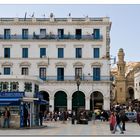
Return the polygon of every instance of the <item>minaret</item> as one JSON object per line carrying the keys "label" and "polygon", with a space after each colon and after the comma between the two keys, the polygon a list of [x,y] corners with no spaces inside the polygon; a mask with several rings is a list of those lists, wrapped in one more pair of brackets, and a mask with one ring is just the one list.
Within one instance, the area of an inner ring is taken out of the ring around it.
{"label": "minaret", "polygon": [[118,54],[118,60],[117,64],[118,72],[116,79],[116,83],[117,95],[117,102],[120,103],[125,103],[126,101],[126,83],[125,72],[125,68],[126,62],[124,60],[124,56],[125,56],[124,52],[122,48],[120,48]]}
{"label": "minaret", "polygon": [[126,62],[124,60],[124,56],[125,56],[124,52],[122,48],[120,48],[118,54],[118,60],[117,64],[118,70],[118,76],[123,77],[124,79],[125,75],[125,66]]}

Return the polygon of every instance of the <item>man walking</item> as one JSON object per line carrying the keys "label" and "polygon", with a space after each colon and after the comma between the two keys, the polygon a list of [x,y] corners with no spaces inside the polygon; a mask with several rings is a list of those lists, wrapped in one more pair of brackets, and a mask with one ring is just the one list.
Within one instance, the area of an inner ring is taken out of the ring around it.
{"label": "man walking", "polygon": [[3,128],[7,127],[6,126],[6,123],[8,128],[10,127],[9,122],[10,124],[10,112],[7,108],[6,106],[5,109],[5,110],[3,114],[4,118]]}
{"label": "man walking", "polygon": [[120,124],[121,122],[120,114],[117,112],[116,113],[116,123],[114,129],[112,133],[115,134],[117,127],[118,126],[121,132],[120,134],[124,134],[124,133]]}

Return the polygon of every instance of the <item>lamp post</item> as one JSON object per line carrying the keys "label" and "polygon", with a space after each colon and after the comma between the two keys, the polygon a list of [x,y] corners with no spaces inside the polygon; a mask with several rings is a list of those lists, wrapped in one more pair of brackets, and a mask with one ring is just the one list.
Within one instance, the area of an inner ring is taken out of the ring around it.
{"label": "lamp post", "polygon": [[93,82],[92,77],[90,73],[88,73],[88,76],[91,76],[88,78],[91,78],[91,84],[92,88],[91,99],[91,105],[92,109],[91,107],[92,115],[93,125],[95,122],[95,118],[94,105],[94,101],[93,88]]}
{"label": "lamp post", "polygon": [[79,103],[78,93],[79,95],[79,87],[81,83],[80,78],[79,74],[76,79],[77,89],[77,95],[76,93],[77,97],[77,107],[76,111],[77,123],[79,120],[78,115],[79,117],[78,113]]}

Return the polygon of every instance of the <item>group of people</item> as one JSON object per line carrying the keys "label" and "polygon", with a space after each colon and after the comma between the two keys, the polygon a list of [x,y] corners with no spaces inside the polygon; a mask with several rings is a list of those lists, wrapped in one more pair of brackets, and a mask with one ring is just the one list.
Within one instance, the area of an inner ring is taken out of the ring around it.
{"label": "group of people", "polygon": [[[121,132],[121,134],[125,133],[123,132],[126,131],[125,127],[125,123],[126,119],[125,112],[124,111],[120,112],[116,111],[117,112],[111,112],[109,123],[110,125],[110,129],[113,134],[116,132],[118,126]],[[122,126],[121,124],[122,122]]]}

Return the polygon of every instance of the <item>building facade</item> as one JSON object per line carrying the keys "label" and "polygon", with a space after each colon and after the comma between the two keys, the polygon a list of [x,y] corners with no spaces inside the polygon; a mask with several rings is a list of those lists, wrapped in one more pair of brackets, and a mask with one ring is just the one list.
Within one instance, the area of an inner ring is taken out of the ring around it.
{"label": "building facade", "polygon": [[[80,109],[92,110],[98,108],[109,110],[110,108],[110,58],[109,60],[110,52],[110,35],[111,23],[108,17],[98,18],[71,18],[70,16],[67,18],[55,18],[52,13],[49,18],[1,18],[0,25],[0,69],[1,75],[24,75],[29,76],[38,77],[44,81],[42,84],[40,84],[39,90],[45,100],[49,101],[49,111],[71,110]],[[43,110],[48,109],[44,106],[41,106]]]}
{"label": "building facade", "polygon": [[134,94],[135,98],[135,100],[136,98],[139,102],[140,100],[140,67],[136,69],[134,75],[134,90],[135,96]]}
{"label": "building facade", "polygon": [[135,77],[135,70],[139,68],[140,67],[140,63],[138,62],[128,62],[126,63],[124,59],[125,54],[123,49],[121,47],[118,52],[118,59],[117,66],[116,68],[111,70],[111,74],[114,78],[111,91],[112,91],[112,102],[117,103],[129,105],[135,98],[135,83],[134,85]]}

